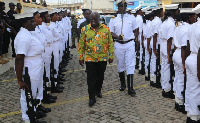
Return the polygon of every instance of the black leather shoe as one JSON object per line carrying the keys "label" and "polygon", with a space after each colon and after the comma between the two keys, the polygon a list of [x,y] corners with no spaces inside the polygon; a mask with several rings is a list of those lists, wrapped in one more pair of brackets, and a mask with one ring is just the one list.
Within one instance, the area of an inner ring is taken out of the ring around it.
{"label": "black leather shoe", "polygon": [[124,91],[126,89],[125,78],[125,72],[120,72],[119,74],[121,85],[119,89],[120,91]]}
{"label": "black leather shoe", "polygon": [[36,119],[38,119],[46,117],[46,113],[42,111],[36,111]]}
{"label": "black leather shoe", "polygon": [[150,86],[155,87],[156,87],[156,83],[155,83],[152,81],[150,81]]}
{"label": "black leather shoe", "polygon": [[173,91],[165,92],[163,89],[162,94],[162,95],[164,98],[168,98],[175,99],[175,97],[173,93]]}
{"label": "black leather shoe", "polygon": [[57,97],[58,96],[53,96],[49,94],[50,98],[55,99],[56,101]]}
{"label": "black leather shoe", "polygon": [[57,88],[64,89],[64,86],[58,85],[57,83]]}
{"label": "black leather shoe", "polygon": [[55,103],[56,101],[56,99],[51,98],[48,94],[47,98],[43,98],[42,102],[45,104]]}
{"label": "black leather shoe", "polygon": [[46,121],[42,121],[36,120],[36,122],[34,123],[48,123]]}
{"label": "black leather shoe", "polygon": [[98,98],[102,98],[102,94],[101,91],[100,91],[96,93],[96,95]]}
{"label": "black leather shoe", "polygon": [[150,77],[146,77],[145,75],[145,80],[148,81],[150,80]]}
{"label": "black leather shoe", "polygon": [[121,91],[124,91],[126,89],[126,85],[120,85],[122,86],[118,89]]}
{"label": "black leather shoe", "polygon": [[40,105],[39,105],[37,109],[37,111],[41,111],[45,113],[51,112],[51,108],[45,108],[44,106]]}
{"label": "black leather shoe", "polygon": [[136,94],[135,90],[133,88],[133,74],[129,74],[128,76],[127,74],[127,80],[128,90],[128,94],[132,96],[135,96]]}
{"label": "black leather shoe", "polygon": [[58,87],[57,87],[53,90],[50,91],[53,93],[62,93],[63,91],[64,90]]}
{"label": "black leather shoe", "polygon": [[90,98],[89,101],[89,106],[93,106],[95,104],[93,103],[97,103],[96,102],[95,96],[94,98]]}
{"label": "black leather shoe", "polygon": [[161,83],[156,83],[156,88],[162,88],[161,85]]}

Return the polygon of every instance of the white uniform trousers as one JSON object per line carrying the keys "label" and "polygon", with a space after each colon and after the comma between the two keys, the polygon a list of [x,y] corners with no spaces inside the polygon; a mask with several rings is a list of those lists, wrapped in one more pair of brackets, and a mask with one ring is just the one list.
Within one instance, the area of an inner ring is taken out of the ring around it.
{"label": "white uniform trousers", "polygon": [[169,83],[170,77],[170,64],[168,64],[168,58],[166,54],[165,56],[162,52],[161,55],[162,59],[161,70],[161,79],[162,89],[166,92],[170,91],[171,89],[171,84]]}
{"label": "white uniform trousers", "polygon": [[184,79],[183,68],[181,54],[181,49],[179,48],[177,48],[174,53],[173,56],[172,61],[173,59],[174,68],[175,72],[175,76],[173,84],[173,91],[177,94],[175,95],[177,99],[176,102],[177,103],[180,105],[183,105],[184,99],[182,93],[182,92],[184,88]]}
{"label": "white uniform trousers", "polygon": [[57,76],[59,68],[59,55],[60,45],[60,41],[56,41],[55,43],[54,41],[52,45],[54,57],[54,68],[56,71],[57,72],[54,76],[56,79],[57,77]]}
{"label": "white uniform trousers", "polygon": [[187,78],[187,83],[190,83],[189,98],[188,97],[189,103],[189,112],[190,116],[195,116],[199,117],[200,116],[200,112],[197,106],[200,105],[200,83],[197,77],[197,54],[195,54],[191,53],[190,56],[187,57],[186,62],[186,68],[187,76],[188,80]]}
{"label": "white uniform trousers", "polygon": [[117,59],[118,71],[118,72],[122,72],[125,71],[126,68],[127,74],[127,75],[132,74],[134,74],[135,68],[135,42],[133,41],[130,42],[125,44],[121,44],[117,42],[116,41],[114,46],[115,48],[115,55]]}
{"label": "white uniform trousers", "polygon": [[145,52],[145,75],[148,76],[148,72],[149,58],[150,56],[148,51],[147,50],[147,40],[145,38],[144,42]]}
{"label": "white uniform trousers", "polygon": [[46,44],[49,45],[45,47],[45,52],[43,56],[44,60],[45,67],[46,73],[46,78],[47,76],[50,80],[50,67],[52,55],[53,49],[52,48],[52,44]]}
{"label": "white uniform trousers", "polygon": [[156,74],[155,76],[156,68],[156,57],[154,53],[153,52],[153,36],[150,42],[150,46],[152,49],[151,59],[150,64],[150,71],[151,75],[150,76],[150,80],[154,82],[155,84],[156,80]]}
{"label": "white uniform trousers", "polygon": [[141,37],[141,35],[143,34],[139,33],[138,39],[140,46],[140,58],[139,62],[140,60],[139,65],[139,70],[141,70],[142,64],[141,66],[143,52],[142,44]]}
{"label": "white uniform trousers", "polygon": [[[41,74],[43,71],[43,65],[42,56],[35,56],[37,57],[32,57],[27,59],[25,56],[25,60],[26,62],[24,63],[24,67],[28,67],[28,71],[30,78],[31,84],[31,88],[33,99],[38,99],[42,100],[43,98],[43,81],[42,74]],[[20,100],[21,106],[22,115],[22,119],[25,121],[29,120],[29,118],[27,114],[26,113],[27,109],[28,111],[27,105],[25,93],[25,90],[21,89],[21,96]],[[38,94],[37,92],[38,90]],[[23,73],[24,75],[24,72]]]}
{"label": "white uniform trousers", "polygon": [[59,64],[62,60],[63,52],[64,48],[63,50],[64,43],[63,39],[61,42],[60,40],[60,44],[59,57]]}

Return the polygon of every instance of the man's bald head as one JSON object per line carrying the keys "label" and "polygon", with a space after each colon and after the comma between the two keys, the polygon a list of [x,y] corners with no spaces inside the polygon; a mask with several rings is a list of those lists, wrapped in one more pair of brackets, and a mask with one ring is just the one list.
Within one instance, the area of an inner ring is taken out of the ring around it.
{"label": "man's bald head", "polygon": [[94,28],[99,26],[100,18],[100,14],[97,12],[92,12],[91,15],[91,26],[94,27]]}

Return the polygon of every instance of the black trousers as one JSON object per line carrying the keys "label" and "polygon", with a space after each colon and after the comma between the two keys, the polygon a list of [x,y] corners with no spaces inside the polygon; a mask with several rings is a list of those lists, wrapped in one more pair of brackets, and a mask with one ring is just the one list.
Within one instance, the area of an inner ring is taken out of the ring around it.
{"label": "black trousers", "polygon": [[9,46],[10,42],[10,37],[9,32],[5,31],[3,34],[3,43],[2,50],[2,54],[8,53]]}
{"label": "black trousers", "polygon": [[93,98],[95,96],[96,92],[101,91],[102,86],[104,78],[104,73],[106,69],[107,63],[107,61],[104,61],[100,62],[86,62],[87,76],[87,80],[88,88],[89,98]]}

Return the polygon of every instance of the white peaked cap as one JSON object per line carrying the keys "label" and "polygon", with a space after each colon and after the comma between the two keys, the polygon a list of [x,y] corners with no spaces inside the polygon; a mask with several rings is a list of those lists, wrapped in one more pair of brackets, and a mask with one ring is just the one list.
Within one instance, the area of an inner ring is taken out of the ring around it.
{"label": "white peaked cap", "polygon": [[38,11],[38,8],[33,8],[29,9],[23,13],[32,13],[32,14]]}
{"label": "white peaked cap", "polygon": [[191,10],[197,14],[199,14],[200,12],[200,4],[199,4],[194,8]]}
{"label": "white peaked cap", "polygon": [[131,11],[132,9],[131,8],[127,8],[126,11]]}
{"label": "white peaked cap", "polygon": [[193,8],[180,8],[180,13],[196,13],[194,12],[193,10],[192,12]]}
{"label": "white peaked cap", "polygon": [[134,9],[137,11],[143,8],[142,7],[141,5],[138,6]]}
{"label": "white peaked cap", "polygon": [[71,12],[69,11],[71,10],[67,9],[67,13]]}
{"label": "white peaked cap", "polygon": [[171,4],[169,5],[165,5],[165,9],[168,10],[178,9],[178,5],[180,4]]}
{"label": "white peaked cap", "polygon": [[14,14],[12,15],[16,18],[15,19],[19,20],[17,19],[29,18],[33,17],[33,13],[25,13],[21,14]]}
{"label": "white peaked cap", "polygon": [[39,9],[38,10],[39,13],[48,12],[48,9],[44,8],[46,9],[41,8]]}
{"label": "white peaked cap", "polygon": [[117,7],[118,3],[119,3],[123,1],[127,3],[128,4],[129,3],[128,0],[117,0],[117,2],[115,4]]}
{"label": "white peaked cap", "polygon": [[142,9],[140,9],[144,12],[149,10],[150,8],[150,6],[148,6]]}
{"label": "white peaked cap", "polygon": [[136,11],[134,10],[132,10],[131,13],[136,13]]}
{"label": "white peaked cap", "polygon": [[147,15],[151,13],[153,11],[145,11],[146,16]]}

